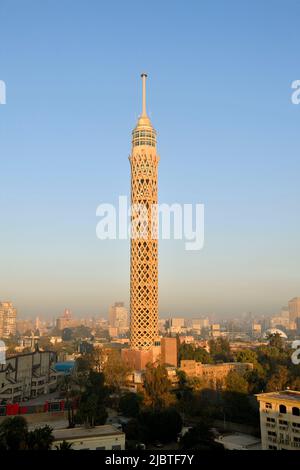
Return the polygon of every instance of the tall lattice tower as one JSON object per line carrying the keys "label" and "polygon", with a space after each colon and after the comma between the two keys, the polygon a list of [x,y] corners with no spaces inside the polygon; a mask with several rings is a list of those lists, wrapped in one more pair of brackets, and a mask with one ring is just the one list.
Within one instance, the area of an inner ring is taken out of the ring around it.
{"label": "tall lattice tower", "polygon": [[[132,216],[131,261],[130,284],[131,350],[150,350],[154,344],[154,340],[158,335],[158,242],[155,232],[157,228],[157,216],[153,209],[158,201],[158,167],[159,157],[156,151],[156,133],[146,112],[146,81],[147,75],[142,73],[142,113],[132,134],[132,151],[129,158],[131,167],[131,204],[133,209]],[[138,212],[142,214],[144,209],[148,219],[140,223],[141,218],[135,218]],[[140,221],[134,224],[134,219]]]}

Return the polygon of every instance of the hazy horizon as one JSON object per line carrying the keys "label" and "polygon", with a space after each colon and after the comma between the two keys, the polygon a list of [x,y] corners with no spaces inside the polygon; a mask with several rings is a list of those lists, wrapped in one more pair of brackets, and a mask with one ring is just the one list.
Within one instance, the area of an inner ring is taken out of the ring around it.
{"label": "hazy horizon", "polygon": [[205,207],[205,243],[202,251],[185,251],[183,241],[162,241],[159,245],[159,294],[160,316],[196,316],[214,313],[218,315],[275,314],[292,298],[300,295],[300,252],[298,247],[300,230],[299,139],[300,106],[293,105],[291,83],[300,78],[298,60],[300,3],[294,0],[283,3],[267,1],[193,2],[153,1],[150,8],[136,1],[107,3],[91,1],[39,2],[35,0],[1,1],[0,58],[1,62],[0,79],[6,81],[7,103],[0,107],[1,212],[0,300],[10,299],[18,309],[19,317],[58,316],[68,306],[76,316],[106,315],[109,306],[120,298],[129,306],[129,241],[101,241],[96,238],[96,208],[101,202],[117,203],[119,195],[129,195],[131,134],[141,109],[140,72],[148,72],[148,111],[158,133],[159,173],[159,203],[203,203]]}

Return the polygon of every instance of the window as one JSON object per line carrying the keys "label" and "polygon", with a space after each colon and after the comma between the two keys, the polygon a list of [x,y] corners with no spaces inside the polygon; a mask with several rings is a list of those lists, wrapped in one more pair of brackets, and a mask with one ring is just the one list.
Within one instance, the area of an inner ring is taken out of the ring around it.
{"label": "window", "polygon": [[268,435],[271,436],[276,436],[276,432],[270,431],[268,431]]}
{"label": "window", "polygon": [[292,410],[292,414],[296,416],[300,416],[300,409],[297,407],[293,407]]}
{"label": "window", "polygon": [[284,420],[279,420],[279,424],[285,426],[289,425],[288,424],[288,422]]}
{"label": "window", "polygon": [[283,414],[286,414],[287,410],[285,405],[280,405],[279,408],[279,412]]}
{"label": "window", "polygon": [[121,450],[121,445],[113,445],[112,448],[112,450]]}
{"label": "window", "polygon": [[277,450],[277,447],[272,445],[270,445],[268,446],[269,450]]}
{"label": "window", "polygon": [[106,450],[106,447],[104,446],[100,446],[102,447],[96,447],[96,450]]}
{"label": "window", "polygon": [[267,417],[267,422],[269,422],[274,423],[275,421],[275,419],[273,418]]}
{"label": "window", "polygon": [[272,409],[272,404],[270,403],[266,403],[265,405],[266,409]]}

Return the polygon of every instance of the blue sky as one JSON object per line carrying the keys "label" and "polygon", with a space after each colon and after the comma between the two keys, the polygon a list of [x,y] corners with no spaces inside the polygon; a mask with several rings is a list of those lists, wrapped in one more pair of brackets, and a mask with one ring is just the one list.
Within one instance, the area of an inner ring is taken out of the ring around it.
{"label": "blue sky", "polygon": [[300,2],[295,0],[195,1],[153,1],[149,4],[138,1],[54,0],[2,0],[0,4],[0,78],[7,84],[7,104],[0,107],[0,155],[1,173],[0,196],[0,299],[12,299],[18,308],[20,316],[46,315],[52,317],[68,306],[77,315],[104,315],[114,300],[129,300],[129,243],[125,241],[99,241],[96,237],[96,207],[102,202],[117,202],[119,195],[129,194],[130,176],[129,161],[131,132],[141,108],[140,72],[148,71],[148,110],[158,134],[160,202],[205,203],[205,246],[201,252],[186,252],[182,241],[160,242],[160,312],[162,316],[175,315],[195,316],[210,313],[237,315],[249,311],[266,314],[276,312],[293,296],[300,295],[299,150],[300,107],[291,103],[291,82],[299,78]]}

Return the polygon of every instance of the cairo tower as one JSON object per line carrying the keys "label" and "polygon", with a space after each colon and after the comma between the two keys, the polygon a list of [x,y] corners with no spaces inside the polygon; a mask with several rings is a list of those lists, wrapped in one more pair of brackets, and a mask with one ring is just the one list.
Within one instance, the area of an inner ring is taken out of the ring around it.
{"label": "cairo tower", "polygon": [[[157,216],[153,207],[157,207],[158,197],[158,165],[159,159],[156,148],[156,133],[146,112],[146,81],[147,75],[142,73],[142,112],[132,133],[132,150],[129,158],[131,169],[131,196],[132,218],[131,249],[130,284],[130,349],[125,353],[127,358],[139,368],[146,362],[153,360],[153,353],[158,345],[158,335],[158,241],[155,235],[157,228]],[[135,224],[136,213],[135,208],[142,208],[146,216],[144,222],[140,216]]]}
{"label": "cairo tower", "polygon": [[156,150],[156,133],[146,112],[146,74],[142,74],[142,80],[143,100],[142,113],[132,134],[132,152],[129,158],[131,167],[131,194],[132,218],[134,217],[135,207],[142,207],[145,211],[145,221],[140,221],[136,224],[132,221],[131,254],[130,291],[131,335],[131,348],[135,350],[149,350],[154,345],[154,341],[158,334],[158,240],[153,238],[153,227],[156,221],[152,217],[156,217],[152,209],[158,202],[157,190],[158,167],[159,158]]}

